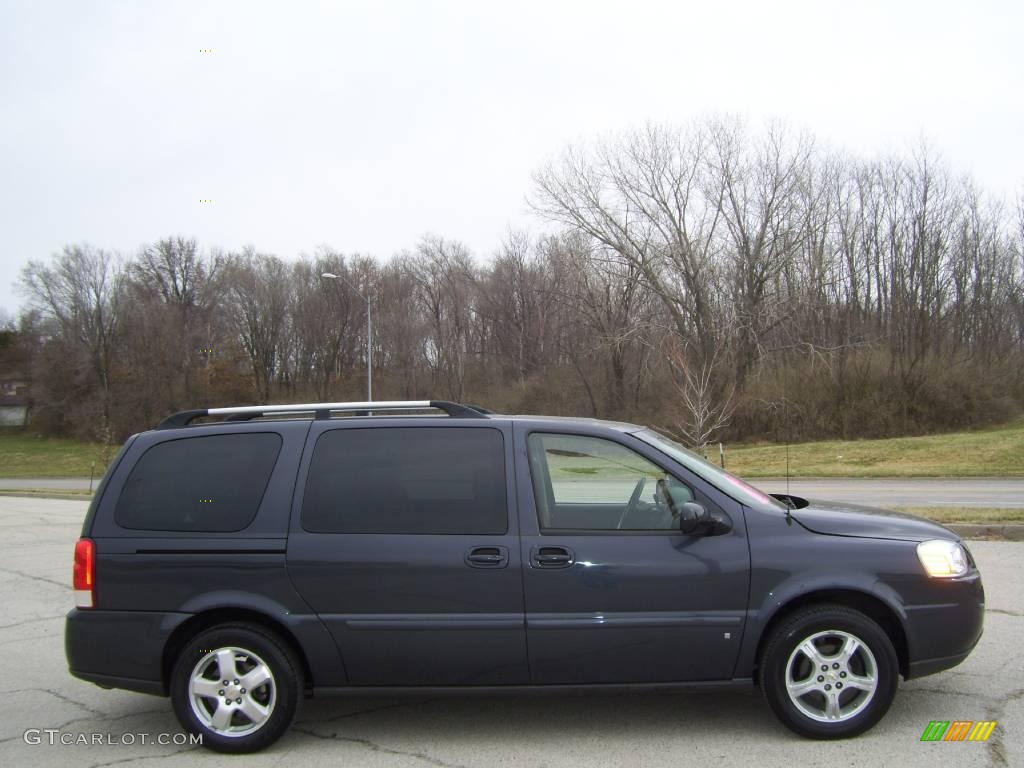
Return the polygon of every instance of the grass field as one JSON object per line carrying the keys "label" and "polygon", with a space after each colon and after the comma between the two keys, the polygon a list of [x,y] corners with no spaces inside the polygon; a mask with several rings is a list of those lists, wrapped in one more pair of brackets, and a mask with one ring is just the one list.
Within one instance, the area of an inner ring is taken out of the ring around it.
{"label": "grass field", "polygon": [[0,477],[8,478],[31,477],[88,477],[92,467],[98,480],[119,446],[108,446],[74,440],[37,437],[21,429],[1,428],[0,433]]}
{"label": "grass field", "polygon": [[[794,444],[790,446],[790,473],[792,477],[973,477],[1024,476],[1024,421],[1018,421],[992,429],[919,437],[853,441],[831,441]],[[87,477],[93,464],[98,479],[117,448],[65,439],[38,438],[23,430],[4,428],[0,430],[0,477]],[[786,470],[786,447],[775,443],[726,447],[726,467],[741,477],[782,477]],[[568,472],[587,472],[587,466],[573,466],[576,462],[570,459],[564,468]],[[709,446],[709,458],[717,462],[717,446]]]}
{"label": "grass field", "polygon": [[[854,441],[830,441],[790,445],[790,476],[795,477],[999,477],[1024,476],[1024,421],[985,430],[918,437]],[[782,477],[786,471],[786,447],[775,443],[745,446],[726,447],[726,469],[742,477]],[[717,461],[717,446],[709,446],[709,459]]]}

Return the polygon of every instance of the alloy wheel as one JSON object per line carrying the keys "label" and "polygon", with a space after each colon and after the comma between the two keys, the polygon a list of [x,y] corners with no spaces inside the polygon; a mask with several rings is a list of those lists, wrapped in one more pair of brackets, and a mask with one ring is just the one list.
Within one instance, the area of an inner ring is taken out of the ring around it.
{"label": "alloy wheel", "polygon": [[237,647],[225,647],[209,651],[195,665],[189,679],[189,699],[193,713],[203,725],[222,736],[239,737],[250,735],[265,725],[273,712],[276,702],[276,684],[270,668],[260,657],[251,651]]}
{"label": "alloy wheel", "polygon": [[804,715],[818,722],[837,723],[847,721],[859,714],[869,705],[879,685],[878,667],[874,654],[864,641],[849,632],[838,630],[826,630],[812,634],[797,645],[789,657],[786,667],[785,683],[788,696],[792,702]]}

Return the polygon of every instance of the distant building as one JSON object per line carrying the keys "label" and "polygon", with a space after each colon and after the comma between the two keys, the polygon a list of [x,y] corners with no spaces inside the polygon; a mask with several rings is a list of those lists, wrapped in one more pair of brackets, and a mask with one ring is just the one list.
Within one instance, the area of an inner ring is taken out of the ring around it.
{"label": "distant building", "polygon": [[0,427],[7,426],[24,426],[27,422],[28,406],[29,402],[28,393],[28,383],[25,377],[18,373],[0,374]]}

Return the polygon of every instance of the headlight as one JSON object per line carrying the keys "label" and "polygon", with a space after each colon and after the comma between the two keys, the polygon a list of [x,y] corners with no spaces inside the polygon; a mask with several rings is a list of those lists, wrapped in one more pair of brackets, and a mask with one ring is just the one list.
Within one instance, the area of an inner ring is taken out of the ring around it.
{"label": "headlight", "polygon": [[955,542],[944,540],[928,540],[917,545],[917,553],[920,561],[928,575],[932,577],[957,577],[966,574],[969,568],[967,555],[963,547]]}

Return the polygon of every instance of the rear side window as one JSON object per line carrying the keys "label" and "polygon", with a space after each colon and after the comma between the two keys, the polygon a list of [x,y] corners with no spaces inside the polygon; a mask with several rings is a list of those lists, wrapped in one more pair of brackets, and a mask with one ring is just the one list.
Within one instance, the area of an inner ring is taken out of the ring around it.
{"label": "rear side window", "polygon": [[253,522],[281,448],[281,437],[274,433],[245,433],[184,438],[160,443],[149,448],[132,469],[116,505],[115,520],[122,528],[159,531],[229,532],[242,530]]}
{"label": "rear side window", "polygon": [[312,457],[301,512],[302,525],[307,531],[327,533],[433,534],[504,534],[507,530],[507,515],[504,447],[502,432],[488,428],[420,428],[339,429],[326,432],[319,438]]}

